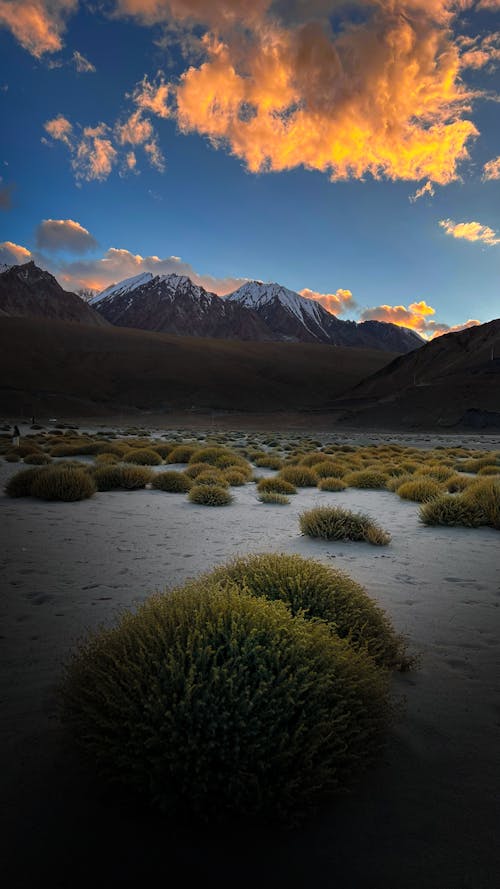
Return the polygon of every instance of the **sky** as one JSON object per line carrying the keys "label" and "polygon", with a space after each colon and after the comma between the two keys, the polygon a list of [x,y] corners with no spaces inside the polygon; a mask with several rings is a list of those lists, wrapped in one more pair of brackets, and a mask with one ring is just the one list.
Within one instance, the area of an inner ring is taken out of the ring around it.
{"label": "sky", "polygon": [[97,289],[144,271],[184,274],[222,296],[249,279],[276,281],[317,301],[342,318],[387,320],[416,329],[426,338],[500,317],[500,0],[102,0],[0,0],[0,263],[34,262],[52,272],[66,290]]}

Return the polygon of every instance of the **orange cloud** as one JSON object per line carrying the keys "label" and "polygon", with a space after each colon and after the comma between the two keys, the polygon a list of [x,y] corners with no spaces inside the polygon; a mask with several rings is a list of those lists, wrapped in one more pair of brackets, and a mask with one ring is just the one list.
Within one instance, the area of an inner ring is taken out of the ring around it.
{"label": "orange cloud", "polygon": [[435,309],[427,304],[424,299],[420,301],[412,303],[407,307],[400,305],[396,306],[384,305],[364,310],[360,317],[360,321],[373,320],[391,323],[414,330],[426,339],[433,339],[444,334],[457,331],[481,324],[479,320],[471,319],[462,324],[451,326],[428,318],[435,314]]}
{"label": "orange cloud", "polygon": [[26,248],[24,246],[18,245],[10,241],[5,241],[0,244],[0,264],[12,265],[25,263],[32,258],[31,252]]}
{"label": "orange cloud", "polygon": [[118,139],[121,144],[129,143],[135,145],[141,144],[148,141],[153,136],[153,128],[151,122],[143,117],[140,110],[136,110],[123,124],[117,124],[116,129]]}
{"label": "orange cloud", "polygon": [[64,220],[46,219],[39,224],[36,233],[36,241],[37,247],[51,251],[66,250],[76,253],[84,253],[95,248],[98,244],[89,231],[76,221],[69,219]]}
{"label": "orange cloud", "polygon": [[479,36],[475,37],[461,36],[456,43],[464,50],[461,56],[461,64],[463,68],[469,68],[478,69],[483,68],[488,65],[491,72],[495,69],[496,63],[500,62],[500,32],[493,32],[483,37]]}
{"label": "orange cloud", "polygon": [[494,246],[500,244],[500,239],[495,231],[489,227],[481,224],[476,221],[457,223],[450,219],[439,221],[439,225],[444,229],[446,234],[458,239],[464,239],[473,242],[479,241],[489,246]]}
{"label": "orange cloud", "polygon": [[500,156],[490,160],[491,161],[486,162],[483,168],[483,180],[495,180],[500,179]]}
{"label": "orange cloud", "polygon": [[71,144],[71,138],[73,130],[72,124],[62,115],[58,115],[56,118],[46,121],[44,125],[44,128],[49,135],[55,140],[61,141],[69,147]]}
{"label": "orange cloud", "polygon": [[168,103],[172,89],[170,85],[166,83],[160,72],[152,83],[145,74],[140,84],[138,84],[132,94],[132,98],[140,110],[150,112],[161,118],[165,118],[169,117],[171,113]]}
{"label": "orange cloud", "polygon": [[117,152],[109,137],[110,130],[106,124],[101,123],[94,127],[84,127],[83,136],[75,147],[73,152],[72,165],[77,181],[82,180],[89,181],[93,180],[102,181],[108,177],[117,159]]}
{"label": "orange cloud", "polygon": [[435,190],[429,179],[424,185],[416,190],[415,193],[409,196],[409,202],[414,203],[419,199],[427,194],[432,198],[435,194]]}
{"label": "orange cloud", "polygon": [[298,292],[306,298],[316,300],[326,309],[334,315],[338,315],[350,309],[354,309],[356,305],[351,291],[346,289],[339,289],[333,293],[322,293],[311,290],[307,287]]}
{"label": "orange cloud", "polygon": [[61,49],[62,45],[61,35],[64,31],[67,17],[77,9],[78,0],[15,0],[0,0],[0,25],[9,29],[13,35],[25,49],[37,58],[41,57],[45,53],[52,53]]}

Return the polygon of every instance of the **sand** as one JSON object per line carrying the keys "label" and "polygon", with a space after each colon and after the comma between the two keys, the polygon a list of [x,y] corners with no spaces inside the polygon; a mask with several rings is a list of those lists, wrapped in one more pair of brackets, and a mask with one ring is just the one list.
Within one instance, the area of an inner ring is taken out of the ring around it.
{"label": "sand", "polygon": [[[499,744],[500,534],[492,529],[426,528],[418,522],[418,506],[387,492],[349,490],[338,495],[303,489],[285,508],[257,503],[254,484],[234,490],[234,504],[216,509],[190,504],[184,496],[152,491],[98,493],[89,501],[68,504],[0,498],[2,593],[0,604],[2,736],[2,836],[7,843],[2,865],[8,887],[32,887],[47,879],[52,887],[99,885],[180,885],[191,876],[232,886],[258,881],[262,885],[381,889],[491,889],[499,885],[500,855],[498,844],[500,773]],[[114,621],[121,609],[135,606],[152,592],[179,583],[235,555],[259,550],[298,553],[348,571],[387,611],[420,659],[419,670],[394,676],[394,695],[406,700],[380,760],[349,795],[332,801],[317,817],[291,832],[209,829],[185,834],[135,803],[104,790],[68,744],[56,716],[56,688],[62,665],[83,632]],[[329,543],[300,537],[297,514],[313,505],[335,502],[368,513],[393,535],[391,546],[378,548],[362,543]],[[0,487],[18,466],[0,465]],[[180,866],[183,881],[172,876]],[[495,447],[487,436],[485,447]]]}

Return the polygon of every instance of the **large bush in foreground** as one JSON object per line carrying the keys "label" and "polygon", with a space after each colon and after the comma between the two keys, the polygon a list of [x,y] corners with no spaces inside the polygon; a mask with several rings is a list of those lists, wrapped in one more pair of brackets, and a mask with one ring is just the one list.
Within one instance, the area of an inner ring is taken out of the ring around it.
{"label": "large bush in foreground", "polygon": [[293,614],[303,613],[304,618],[325,620],[337,634],[355,648],[366,650],[379,666],[391,669],[400,668],[406,665],[404,641],[396,633],[387,615],[368,595],[365,590],[345,573],[324,565],[319,562],[296,555],[268,553],[238,558],[208,574],[205,579],[209,582],[233,582],[253,595],[286,602]]}
{"label": "large bush in foreground", "polygon": [[366,515],[349,511],[340,507],[323,507],[316,507],[303,513],[298,517],[302,533],[312,537],[333,540],[365,541],[375,545],[385,545],[390,542],[391,536],[375,522]]}
{"label": "large bush in foreground", "polygon": [[319,623],[292,616],[284,604],[241,594],[236,587],[196,583],[168,595],[151,597],[135,614],[126,614],[115,629],[101,631],[83,644],[67,668],[62,689],[63,718],[104,777],[146,795],[157,806],[176,817],[194,815],[205,819],[230,817],[236,814],[298,818],[322,797],[347,785],[376,751],[388,716],[387,677],[367,655],[357,652]]}
{"label": "large bush in foreground", "polygon": [[89,498],[96,492],[96,486],[91,475],[84,469],[56,465],[48,467],[35,478],[31,486],[31,495],[40,499],[54,501],[76,501]]}

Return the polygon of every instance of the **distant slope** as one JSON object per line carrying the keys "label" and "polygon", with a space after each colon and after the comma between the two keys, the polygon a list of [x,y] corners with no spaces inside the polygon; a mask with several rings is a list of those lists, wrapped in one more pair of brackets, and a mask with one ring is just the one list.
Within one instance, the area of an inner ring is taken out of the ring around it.
{"label": "distant slope", "polygon": [[109,326],[103,328],[34,319],[4,318],[0,326],[0,409],[10,414],[51,411],[55,414],[92,415],[129,407],[159,411],[194,409],[216,409],[261,412],[327,409],[334,399],[368,375],[379,369],[394,356],[380,351],[304,344],[262,343],[179,337]]}
{"label": "distant slope", "polygon": [[55,278],[47,272],[40,269],[32,261],[21,265],[0,268],[0,312],[2,316],[19,317],[34,317],[103,326],[107,326],[107,321],[96,312],[74,293],[63,290]]}
{"label": "distant slope", "polygon": [[354,388],[349,394],[338,401],[335,408],[344,409],[344,418],[349,423],[368,425],[412,427],[452,426],[458,424],[480,428],[500,426],[500,319],[482,325],[436,338],[417,351],[399,357]]}

